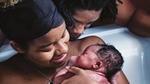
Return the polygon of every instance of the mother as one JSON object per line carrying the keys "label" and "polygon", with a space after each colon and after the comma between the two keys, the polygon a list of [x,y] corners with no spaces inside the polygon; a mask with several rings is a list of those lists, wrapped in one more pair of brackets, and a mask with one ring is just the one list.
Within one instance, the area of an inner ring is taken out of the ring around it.
{"label": "mother", "polygon": [[0,24],[2,31],[10,41],[12,47],[19,53],[6,61],[0,63],[0,83],[3,84],[49,84],[51,81],[53,76],[57,69],[64,67],[68,59],[67,53],[68,51],[68,47],[66,43],[67,43],[69,39],[69,35],[67,30],[65,26],[65,23],[62,17],[60,16],[51,0],[24,0],[13,7],[11,7],[7,8],[3,13],[1,19]]}
{"label": "mother", "polygon": [[[5,61],[0,63],[0,83],[3,84],[50,84],[52,80],[54,73],[58,70],[64,67],[67,62],[69,57],[68,52],[68,47],[67,43],[69,40],[69,35],[67,30],[65,26],[65,23],[63,19],[59,14],[56,9],[51,0],[23,0],[23,2],[20,2],[16,5],[12,7],[7,8],[3,13],[0,20],[0,26],[2,30],[2,31],[10,41],[12,47],[19,53],[11,58]],[[98,42],[96,38],[94,43]]]}

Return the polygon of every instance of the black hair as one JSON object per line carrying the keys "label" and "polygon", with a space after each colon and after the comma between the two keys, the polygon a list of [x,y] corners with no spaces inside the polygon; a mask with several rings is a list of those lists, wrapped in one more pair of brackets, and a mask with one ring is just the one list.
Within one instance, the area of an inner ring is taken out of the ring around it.
{"label": "black hair", "polygon": [[102,45],[99,45],[103,47],[101,48],[97,51],[97,54],[101,61],[103,62],[106,69],[106,77],[110,78],[111,80],[111,77],[115,74],[120,70],[121,70],[122,66],[124,62],[123,58],[120,52],[112,45],[106,45],[108,44],[104,45],[106,44]]}
{"label": "black hair", "polygon": [[116,2],[119,1],[117,2],[122,2],[119,0],[53,0],[56,5],[58,8],[58,9],[64,17],[64,18],[66,22],[67,28],[70,27],[68,28],[72,28],[74,27],[74,23],[73,14],[76,10],[82,9],[85,10],[83,9],[88,10],[94,10],[99,11],[97,10],[103,9],[102,12],[101,17],[99,17],[103,20],[105,20],[105,18],[107,19],[109,18],[111,20],[115,20],[117,12],[117,6]]}

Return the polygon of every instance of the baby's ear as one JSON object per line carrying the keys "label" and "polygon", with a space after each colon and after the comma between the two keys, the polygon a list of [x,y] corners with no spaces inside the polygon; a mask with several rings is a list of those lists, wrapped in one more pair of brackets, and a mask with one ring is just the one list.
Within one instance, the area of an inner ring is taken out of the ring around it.
{"label": "baby's ear", "polygon": [[97,69],[102,67],[102,62],[101,61],[97,61],[96,64],[92,65],[93,70],[94,69]]}

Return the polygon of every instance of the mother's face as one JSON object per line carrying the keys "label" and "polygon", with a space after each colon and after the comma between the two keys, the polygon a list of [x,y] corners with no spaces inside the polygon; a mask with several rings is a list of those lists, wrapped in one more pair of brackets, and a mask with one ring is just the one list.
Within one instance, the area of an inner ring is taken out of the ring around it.
{"label": "mother's face", "polygon": [[29,44],[29,48],[27,52],[26,53],[27,58],[34,63],[43,67],[58,67],[64,65],[67,60],[68,45],[65,43],[69,41],[69,35],[67,29],[66,31],[65,23],[63,23],[63,24],[55,28],[54,28],[51,30],[46,34],[45,35],[38,38],[34,40]]}
{"label": "mother's face", "polygon": [[75,22],[75,27],[73,28],[68,28],[68,30],[70,34],[71,40],[75,40],[76,39],[84,32],[85,28],[89,27],[91,24],[92,23],[96,21],[99,17],[101,13],[101,10],[97,11],[93,10],[84,10],[80,9],[82,10],[76,10],[74,14],[73,13],[73,18]]}

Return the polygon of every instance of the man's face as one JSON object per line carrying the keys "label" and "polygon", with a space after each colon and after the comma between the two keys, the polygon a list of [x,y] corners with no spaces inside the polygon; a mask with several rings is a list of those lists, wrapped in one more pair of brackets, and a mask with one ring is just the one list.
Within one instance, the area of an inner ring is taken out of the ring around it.
{"label": "man's face", "polygon": [[68,48],[68,47],[66,43],[67,42],[69,41],[69,35],[67,29],[66,31],[65,23],[61,24],[63,25],[58,26],[58,27],[53,29],[43,36],[40,37],[34,40],[29,44],[29,48],[25,53],[27,58],[34,63],[40,66],[45,67],[59,67],[63,65],[64,65],[68,58],[67,56]]}
{"label": "man's face", "polygon": [[99,61],[100,61],[97,55],[97,52],[101,47],[97,45],[93,45],[93,46],[88,47],[81,56],[79,56],[76,62],[76,66],[78,66],[82,68],[91,69],[93,69],[94,66],[98,64],[95,64]]}
{"label": "man's face", "polygon": [[75,27],[73,28],[68,28],[68,30],[70,34],[71,40],[75,40],[83,33],[86,28],[87,28],[94,22],[98,19],[101,13],[101,9],[100,11],[90,10],[76,10],[74,14],[73,13],[73,18],[75,22]]}

